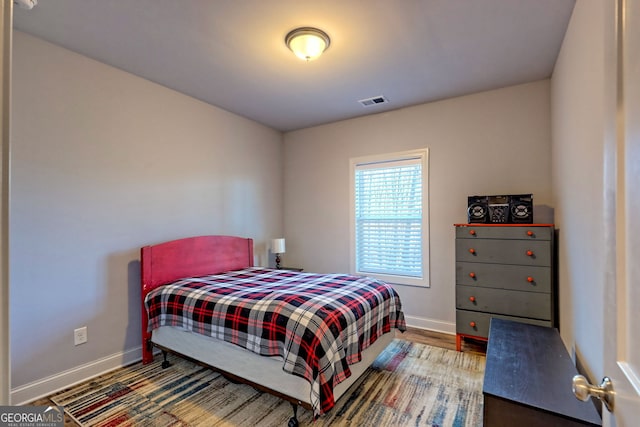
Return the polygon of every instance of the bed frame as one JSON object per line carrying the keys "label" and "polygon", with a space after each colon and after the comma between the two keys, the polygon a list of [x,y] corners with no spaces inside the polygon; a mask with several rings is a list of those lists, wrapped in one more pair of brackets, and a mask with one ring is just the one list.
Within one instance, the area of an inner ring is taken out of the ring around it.
{"label": "bed frame", "polygon": [[[297,406],[312,410],[310,397],[311,387],[309,382],[302,378],[282,371],[282,362],[277,358],[261,356],[226,342],[194,333],[178,328],[164,326],[152,332],[147,331],[148,319],[144,302],[146,295],[152,290],[164,284],[173,282],[182,278],[202,276],[253,266],[253,239],[228,236],[201,236],[175,240],[141,248],[141,278],[142,342],[143,364],[153,362],[153,350],[155,346],[163,352],[165,359],[162,367],[169,367],[165,356],[170,352],[210,367],[233,381],[248,384],[261,391],[267,392],[290,402],[293,407],[293,415],[288,426],[297,426]],[[362,352],[362,361],[349,367],[353,374],[334,388],[335,401],[361,376],[375,359],[394,338],[393,331],[384,335]]]}

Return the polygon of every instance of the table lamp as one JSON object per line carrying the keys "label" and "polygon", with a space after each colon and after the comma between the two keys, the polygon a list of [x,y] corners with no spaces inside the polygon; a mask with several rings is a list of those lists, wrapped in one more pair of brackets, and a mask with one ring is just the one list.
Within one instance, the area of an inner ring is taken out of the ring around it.
{"label": "table lamp", "polygon": [[275,254],[276,255],[275,259],[276,263],[276,269],[280,269],[280,260],[281,262],[280,255],[284,253],[285,253],[285,240],[286,239],[282,238],[271,239],[271,252]]}

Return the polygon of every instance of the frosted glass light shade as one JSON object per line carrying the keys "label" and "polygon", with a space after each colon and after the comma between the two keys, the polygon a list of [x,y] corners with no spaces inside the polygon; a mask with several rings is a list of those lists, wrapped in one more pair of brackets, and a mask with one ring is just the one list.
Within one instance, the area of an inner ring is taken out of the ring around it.
{"label": "frosted glass light shade", "polygon": [[286,239],[282,238],[271,239],[271,252],[275,254],[278,254],[285,253],[285,240]]}
{"label": "frosted glass light shade", "polygon": [[294,54],[300,58],[307,61],[315,59],[321,55],[329,46],[330,42],[329,36],[321,30],[309,27],[302,27],[289,32],[285,38],[285,43]]}

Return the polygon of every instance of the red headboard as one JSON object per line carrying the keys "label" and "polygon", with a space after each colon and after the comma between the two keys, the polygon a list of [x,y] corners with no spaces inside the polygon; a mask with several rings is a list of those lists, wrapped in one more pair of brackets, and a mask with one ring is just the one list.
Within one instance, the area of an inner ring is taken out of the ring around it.
{"label": "red headboard", "polygon": [[147,330],[147,315],[143,300],[149,292],[158,286],[187,277],[196,277],[249,267],[253,266],[253,239],[228,236],[200,236],[175,240],[141,248],[141,281],[143,363],[151,362],[153,358],[148,341],[152,336]]}

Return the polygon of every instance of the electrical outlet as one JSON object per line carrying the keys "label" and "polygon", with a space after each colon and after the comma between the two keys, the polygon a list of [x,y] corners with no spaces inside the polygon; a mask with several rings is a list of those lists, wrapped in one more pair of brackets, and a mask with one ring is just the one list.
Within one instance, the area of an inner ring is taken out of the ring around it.
{"label": "electrical outlet", "polygon": [[81,344],[86,343],[88,339],[87,332],[87,327],[85,326],[74,330],[74,345],[77,346]]}

